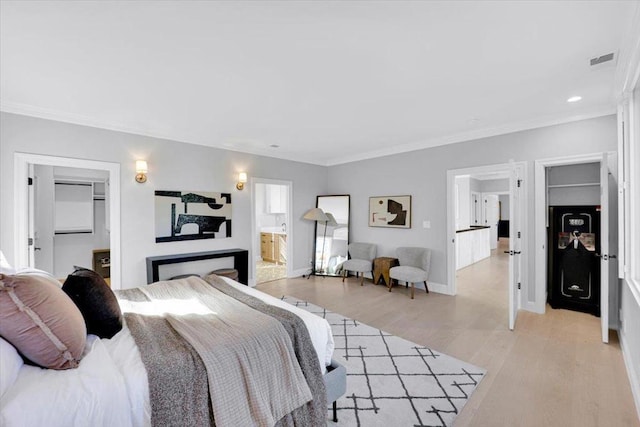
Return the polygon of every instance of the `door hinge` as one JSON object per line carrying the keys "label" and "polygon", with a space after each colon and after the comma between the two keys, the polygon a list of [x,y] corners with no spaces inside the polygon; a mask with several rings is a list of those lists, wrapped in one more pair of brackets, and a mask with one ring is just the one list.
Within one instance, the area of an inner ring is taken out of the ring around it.
{"label": "door hinge", "polygon": [[521,187],[522,179],[518,179],[517,182],[517,187],[519,188]]}
{"label": "door hinge", "polygon": [[517,238],[521,238],[521,233],[519,230],[517,233]]}
{"label": "door hinge", "polygon": [[33,179],[32,177],[28,177],[28,184],[29,186],[33,185]]}
{"label": "door hinge", "polygon": [[518,290],[522,289],[521,288],[521,284],[522,283],[518,282],[517,287]]}
{"label": "door hinge", "polygon": [[28,246],[33,246],[34,244],[34,239],[30,237],[28,239]]}

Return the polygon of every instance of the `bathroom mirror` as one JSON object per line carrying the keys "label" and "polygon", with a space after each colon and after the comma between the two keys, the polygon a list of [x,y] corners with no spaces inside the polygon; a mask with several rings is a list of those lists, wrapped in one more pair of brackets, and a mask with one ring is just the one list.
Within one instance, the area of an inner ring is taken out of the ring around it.
{"label": "bathroom mirror", "polygon": [[316,275],[336,276],[340,275],[340,266],[348,257],[350,202],[350,195],[324,195],[317,197],[316,207],[320,208],[328,215],[330,219],[326,224],[323,222],[316,222],[314,249],[315,258],[314,263],[314,271]]}

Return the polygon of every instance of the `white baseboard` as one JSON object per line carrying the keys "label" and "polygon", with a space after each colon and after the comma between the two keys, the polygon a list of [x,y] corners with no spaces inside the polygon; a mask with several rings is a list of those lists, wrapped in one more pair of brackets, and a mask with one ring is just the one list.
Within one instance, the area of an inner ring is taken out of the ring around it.
{"label": "white baseboard", "polygon": [[622,329],[621,328],[619,333],[621,349],[622,349],[623,359],[625,363],[631,387],[632,392],[634,399],[639,420],[640,418],[640,372],[638,372],[633,364],[633,360],[628,348],[625,344],[626,340]]}
{"label": "white baseboard", "polygon": [[541,308],[540,305],[535,302],[526,302],[521,308],[528,311],[539,314],[545,314],[545,305],[541,305],[543,306]]}
{"label": "white baseboard", "polygon": [[301,269],[294,270],[290,273],[292,274],[287,277],[289,278],[293,278],[305,276],[305,277],[310,274],[311,270],[310,268],[305,268]]}
{"label": "white baseboard", "polygon": [[[432,282],[428,282],[429,291],[432,292],[448,295],[452,295],[449,290],[448,286],[447,286],[443,284]],[[417,289],[421,289],[424,290],[425,288],[423,283],[416,283],[415,286]]]}

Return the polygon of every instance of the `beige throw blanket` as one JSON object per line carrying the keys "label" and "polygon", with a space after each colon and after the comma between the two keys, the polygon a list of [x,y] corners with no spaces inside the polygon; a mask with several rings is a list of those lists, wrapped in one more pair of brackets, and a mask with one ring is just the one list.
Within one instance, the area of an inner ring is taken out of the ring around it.
{"label": "beige throw blanket", "polygon": [[159,282],[140,289],[147,297],[153,306],[163,312],[168,322],[198,353],[206,368],[210,391],[211,405],[216,426],[274,426],[279,419],[312,399],[311,393],[294,354],[290,339],[280,322],[247,306],[217,290],[198,278],[192,277],[172,282]]}

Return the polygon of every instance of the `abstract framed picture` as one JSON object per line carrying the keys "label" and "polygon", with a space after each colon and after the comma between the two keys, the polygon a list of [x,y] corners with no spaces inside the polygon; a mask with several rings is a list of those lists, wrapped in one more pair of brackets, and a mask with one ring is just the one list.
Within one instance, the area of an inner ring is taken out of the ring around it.
{"label": "abstract framed picture", "polygon": [[406,195],[402,196],[391,196],[369,197],[369,226],[374,227],[405,228],[411,228],[411,195]]}
{"label": "abstract framed picture", "polygon": [[231,193],[225,193],[181,191],[155,191],[155,229],[156,243],[190,240],[231,237],[232,226],[231,221],[232,216]]}

